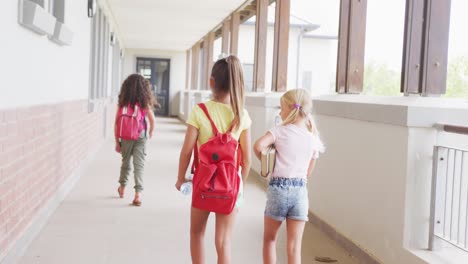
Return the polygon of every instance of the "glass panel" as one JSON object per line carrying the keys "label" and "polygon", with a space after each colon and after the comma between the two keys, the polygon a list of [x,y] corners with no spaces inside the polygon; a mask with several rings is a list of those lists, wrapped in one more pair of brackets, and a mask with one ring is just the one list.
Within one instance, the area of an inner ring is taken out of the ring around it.
{"label": "glass panel", "polygon": [[[303,88],[309,90],[313,96],[335,93],[336,66],[337,60],[337,52],[340,0],[291,0],[290,33],[290,37],[288,51],[289,55],[288,66],[288,89],[295,88]],[[312,78],[312,76],[317,76],[317,78]]]}
{"label": "glass panel", "polygon": [[154,64],[154,73],[153,88],[155,92],[159,95],[160,94],[164,94],[167,92],[164,88],[168,79],[168,62],[166,61],[155,61]]}
{"label": "glass panel", "polygon": [[213,45],[213,61],[216,62],[221,54],[222,44],[222,38],[220,37],[216,39],[215,38]]}
{"label": "glass panel", "polygon": [[238,56],[240,60],[243,64],[244,76],[246,92],[253,92],[253,71],[255,43],[256,19],[255,15],[248,20],[241,24],[239,28],[239,43]]}
{"label": "glass panel", "polygon": [[199,60],[198,77],[198,81],[197,90],[202,90],[206,88],[204,87],[203,86],[204,77],[203,75],[205,62],[204,47],[200,48],[199,56]]}
{"label": "glass panel", "polygon": [[446,97],[459,97],[468,98],[468,36],[466,27],[468,24],[468,17],[466,13],[468,9],[468,1],[464,0],[452,0],[450,24],[449,46],[448,53],[448,63],[447,88]]}
{"label": "glass panel", "polygon": [[244,62],[243,66],[244,78],[246,92],[252,92],[253,90],[253,75],[254,69],[253,64],[245,64]]}
{"label": "glass panel", "polygon": [[401,95],[400,90],[402,65],[403,43],[404,31],[405,9],[406,0],[368,0],[367,5],[366,40],[365,53],[364,85],[363,90],[363,94],[370,95],[377,95],[392,96]]}

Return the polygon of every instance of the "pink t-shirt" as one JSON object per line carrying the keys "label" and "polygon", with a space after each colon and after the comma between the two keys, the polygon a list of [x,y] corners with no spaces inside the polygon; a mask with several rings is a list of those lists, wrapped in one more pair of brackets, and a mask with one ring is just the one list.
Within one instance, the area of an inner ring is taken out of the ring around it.
{"label": "pink t-shirt", "polygon": [[319,153],[324,151],[324,147],[323,144],[318,136],[314,135],[305,128],[299,127],[292,124],[284,126],[280,125],[268,131],[273,135],[276,152],[276,156],[275,167],[271,177],[296,178],[307,178],[307,172],[311,159],[316,159],[319,157]]}

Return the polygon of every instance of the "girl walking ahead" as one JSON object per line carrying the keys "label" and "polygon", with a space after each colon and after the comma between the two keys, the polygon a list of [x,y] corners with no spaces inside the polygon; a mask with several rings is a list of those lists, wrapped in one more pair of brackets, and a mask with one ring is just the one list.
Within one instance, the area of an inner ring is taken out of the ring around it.
{"label": "girl walking ahead", "polygon": [[281,110],[280,115],[283,123],[269,131],[254,144],[255,155],[260,159],[262,150],[273,144],[276,149],[276,163],[268,186],[264,222],[263,257],[265,264],[276,264],[276,246],[277,234],[282,222],[286,220],[287,230],[287,246],[288,264],[301,264],[301,249],[302,237],[306,221],[308,221],[308,194],[306,185],[307,179],[312,172],[319,154],[323,149],[323,145],[319,137],[318,132],[310,113],[312,109],[312,101],[308,91],[301,89],[287,91],[281,98]]}
{"label": "girl walking ahead", "polygon": [[[149,81],[139,74],[132,74],[123,82],[118,99],[118,108],[115,119],[115,150],[122,155],[122,162],[120,174],[118,192],[120,197],[124,198],[125,189],[131,169],[130,159],[133,157],[133,161],[135,184],[135,195],[132,204],[139,207],[142,203],[141,196],[143,189],[143,178],[146,153],[146,147],[147,135],[150,139],[153,135],[154,123],[154,119],[153,107],[155,100],[151,91]],[[149,129],[147,124],[146,119],[149,119]]]}

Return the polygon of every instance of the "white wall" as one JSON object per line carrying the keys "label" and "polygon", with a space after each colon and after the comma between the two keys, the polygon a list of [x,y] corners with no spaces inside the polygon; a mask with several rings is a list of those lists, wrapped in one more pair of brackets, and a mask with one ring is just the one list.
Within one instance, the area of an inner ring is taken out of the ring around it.
{"label": "white wall", "polygon": [[71,28],[74,34],[72,46],[60,46],[52,42],[45,36],[41,36],[23,27],[18,24],[18,1],[2,1],[2,7],[0,11],[0,19],[2,38],[0,45],[0,71],[2,79],[0,102],[0,108],[10,108],[31,105],[57,102],[67,100],[84,99],[88,97],[89,58],[90,42],[90,19],[86,16],[87,1],[67,1],[65,16],[67,26]]}
{"label": "white wall", "polygon": [[310,210],[338,230],[341,234],[362,246],[385,263],[411,263],[402,261],[401,246],[403,239],[406,178],[406,169],[408,134],[407,128],[400,126],[389,125],[342,118],[318,115],[316,118],[323,140],[326,145],[326,153],[321,156],[309,185]]}
{"label": "white wall", "polygon": [[170,93],[169,104],[169,115],[173,116],[177,116],[179,113],[179,100],[177,100],[178,93],[185,90],[186,58],[186,51],[168,51],[148,50],[130,49],[126,49],[125,53],[123,71],[123,80],[129,75],[136,72],[136,57],[157,58],[170,59],[170,80],[169,87]]}
{"label": "white wall", "polygon": [[[0,88],[0,109],[53,103],[71,100],[88,99],[89,86],[90,46],[91,18],[87,18],[87,1],[67,1],[65,16],[66,25],[71,29],[74,35],[72,44],[68,46],[60,46],[51,41],[45,36],[41,36],[22,26],[18,22],[18,1],[3,1],[0,11],[0,19],[2,38],[0,42],[0,71],[2,78],[2,84]],[[112,28],[113,21],[109,17]],[[113,69],[109,64],[109,70]]]}

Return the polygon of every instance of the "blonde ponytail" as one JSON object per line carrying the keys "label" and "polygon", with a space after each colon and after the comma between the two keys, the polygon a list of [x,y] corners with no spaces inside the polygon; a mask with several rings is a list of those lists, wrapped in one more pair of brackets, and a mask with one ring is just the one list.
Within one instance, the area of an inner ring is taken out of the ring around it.
{"label": "blonde ponytail", "polygon": [[291,112],[287,118],[283,121],[282,125],[292,124],[297,121],[299,117],[305,118],[307,127],[309,131],[315,135],[319,133],[314,120],[311,114],[312,108],[312,101],[311,97],[307,91],[303,89],[294,89],[286,92],[281,98],[283,105],[293,108]]}

